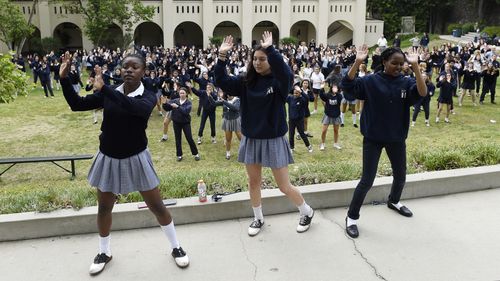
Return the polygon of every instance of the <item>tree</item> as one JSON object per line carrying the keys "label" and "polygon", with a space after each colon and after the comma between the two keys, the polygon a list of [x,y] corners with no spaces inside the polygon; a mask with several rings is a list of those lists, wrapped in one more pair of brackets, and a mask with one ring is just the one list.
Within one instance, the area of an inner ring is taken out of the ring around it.
{"label": "tree", "polygon": [[85,19],[84,32],[93,44],[97,46],[101,45],[106,38],[105,34],[109,27],[115,24],[121,25],[129,34],[133,25],[139,21],[144,20],[151,20],[154,13],[154,7],[148,7],[143,5],[140,0],[90,0],[86,1],[80,0],[69,0],[65,1],[57,0],[65,5],[64,6],[70,10],[75,11],[82,14]]}
{"label": "tree", "polygon": [[0,103],[8,103],[14,100],[17,95],[27,95],[28,91],[28,86],[27,77],[25,73],[19,70],[17,66],[12,62],[12,58],[11,54],[0,54]]}
{"label": "tree", "polygon": [[7,0],[0,0],[0,7],[2,7],[0,10],[0,41],[4,42],[11,50],[18,50],[19,45],[22,40],[33,33],[34,29],[31,25],[26,22],[23,15],[17,6],[11,3]]}

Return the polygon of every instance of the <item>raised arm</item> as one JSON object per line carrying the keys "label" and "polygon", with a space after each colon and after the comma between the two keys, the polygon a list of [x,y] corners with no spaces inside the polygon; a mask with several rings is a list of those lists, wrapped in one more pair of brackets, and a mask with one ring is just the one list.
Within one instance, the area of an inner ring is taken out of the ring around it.
{"label": "raised arm", "polygon": [[419,95],[423,97],[427,95],[427,88],[424,80],[421,74],[418,63],[418,53],[412,49],[410,49],[408,53],[407,58],[408,63],[410,63],[415,76],[417,87],[417,88]]}

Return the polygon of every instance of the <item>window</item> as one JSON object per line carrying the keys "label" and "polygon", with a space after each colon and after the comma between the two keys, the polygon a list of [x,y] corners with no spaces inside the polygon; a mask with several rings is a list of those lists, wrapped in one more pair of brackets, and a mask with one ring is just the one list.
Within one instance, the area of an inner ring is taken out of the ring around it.
{"label": "window", "polygon": [[310,7],[309,4],[307,8],[309,14],[310,11]]}
{"label": "window", "polygon": [[28,13],[31,13],[31,10],[29,6],[27,7]]}
{"label": "window", "polygon": [[198,6],[197,9],[197,13],[200,13],[200,6]]}
{"label": "window", "polygon": [[262,6],[260,6],[260,13],[262,13]]}
{"label": "window", "polygon": [[349,8],[349,12],[352,12],[352,5],[350,5]]}
{"label": "window", "polygon": [[236,13],[239,13],[239,6],[236,6]]}
{"label": "window", "polygon": [[335,5],[335,12],[337,12],[337,5]]}
{"label": "window", "polygon": [[64,13],[62,11],[62,6],[60,6],[59,9],[60,14]]}
{"label": "window", "polygon": [[333,6],[331,4],[330,8],[330,12],[333,12]]}
{"label": "window", "polygon": [[231,13],[234,13],[234,6],[231,6]]}
{"label": "window", "polygon": [[376,31],[377,27],[378,26],[374,26],[374,33],[378,32]]}
{"label": "window", "polygon": [[160,7],[158,5],[157,10],[158,15],[160,12]]}
{"label": "window", "polygon": [[[54,7],[54,14],[57,14],[57,7]],[[23,8],[23,13],[24,11],[24,6]]]}
{"label": "window", "polygon": [[295,13],[295,6],[293,6],[293,13]]}
{"label": "window", "polygon": [[265,10],[265,13],[267,13],[267,6],[268,5],[264,6]]}
{"label": "window", "polygon": [[315,6],[314,5],[312,11],[314,14],[315,10]]}
{"label": "window", "polygon": [[184,6],[181,6],[181,12],[184,13]]}
{"label": "window", "polygon": [[218,11],[218,6],[216,6],[216,13],[220,13]]}
{"label": "window", "polygon": [[372,33],[372,26],[370,24],[369,32]]}
{"label": "window", "polygon": [[342,6],[340,6],[340,12],[342,12]]}
{"label": "window", "polygon": [[229,8],[230,7],[226,6],[226,13],[229,13]]}
{"label": "window", "polygon": [[367,30],[368,28],[365,24],[365,33],[367,33]]}
{"label": "window", "polygon": [[26,13],[24,5],[22,8],[23,12],[24,15]]}
{"label": "window", "polygon": [[277,5],[275,5],[275,13],[277,13]]}

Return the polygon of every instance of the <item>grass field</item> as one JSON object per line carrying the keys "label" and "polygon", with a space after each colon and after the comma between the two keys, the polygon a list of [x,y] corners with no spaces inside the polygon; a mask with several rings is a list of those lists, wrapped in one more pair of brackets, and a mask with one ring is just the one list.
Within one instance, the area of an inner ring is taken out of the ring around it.
{"label": "grass field", "polygon": [[[60,91],[55,91],[55,99],[44,98],[43,92],[39,87],[27,97],[18,97],[12,104],[0,104],[0,158],[81,154],[96,154],[98,147],[98,139],[101,117],[98,125],[93,125],[91,112],[71,112]],[[455,106],[456,115],[450,115],[451,124],[434,123],[437,97],[431,99],[431,127],[425,127],[423,112],[419,115],[416,127],[411,127],[407,141],[408,159],[408,173],[500,163],[500,106],[489,104],[489,95],[484,105],[473,107],[469,96],[462,107]],[[218,107],[217,118],[217,144],[209,142],[209,125],[205,126],[204,143],[198,146],[202,160],[197,162],[190,156],[188,144],[183,142],[184,160],[177,163],[172,127],[170,127],[168,142],[159,142],[162,132],[162,119],[155,110],[150,119],[147,133],[154,164],[161,181],[160,190],[165,198],[176,198],[196,195],[196,181],[203,178],[207,184],[209,193],[216,191],[230,191],[240,188],[247,190],[245,167],[236,161],[238,141],[233,144],[231,160],[226,160],[223,142],[223,133],[220,128],[222,109]],[[87,182],[86,176],[92,161],[76,161],[77,176],[74,181],[69,180],[69,174],[50,163],[18,164],[0,177],[0,214],[33,211],[43,212],[66,207],[79,208],[96,204],[95,191]],[[311,140],[315,150],[310,154],[301,141],[296,141],[295,164],[289,166],[291,179],[294,184],[302,185],[359,179],[361,171],[361,161],[362,137],[358,129],[353,127],[350,113],[346,113],[346,126],[340,130],[340,140],[343,150],[333,150],[333,128],[328,132],[326,151],[319,151],[321,124],[323,108],[320,104],[319,113],[309,118],[309,130],[314,136]],[[380,176],[392,174],[389,162],[384,152],[377,171]],[[274,188],[274,182],[269,169],[264,169],[263,188]],[[137,192],[119,198],[119,202],[143,201]],[[197,135],[200,120],[193,111],[192,134]],[[8,168],[4,164],[0,169]]]}

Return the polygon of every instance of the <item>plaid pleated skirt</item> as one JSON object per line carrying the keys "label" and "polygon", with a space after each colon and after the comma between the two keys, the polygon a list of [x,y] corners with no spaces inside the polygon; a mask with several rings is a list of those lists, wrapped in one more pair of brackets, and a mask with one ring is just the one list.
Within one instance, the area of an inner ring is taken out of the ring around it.
{"label": "plaid pleated skirt", "polygon": [[153,166],[151,156],[147,148],[141,152],[128,158],[120,159],[109,157],[99,151],[90,169],[88,176],[88,180],[91,185],[97,188],[102,192],[111,192],[115,194],[125,194],[136,191],[148,191],[153,189],[159,185],[159,180]]}
{"label": "plaid pleated skirt", "polygon": [[286,137],[284,136],[271,139],[259,139],[249,138],[242,136],[239,149],[238,161],[247,164],[258,164],[265,167],[276,168],[281,168],[294,163],[293,157],[291,153],[290,146]]}
{"label": "plaid pleated skirt", "polygon": [[241,118],[239,117],[235,119],[228,119],[230,120],[223,118],[222,121],[222,130],[225,131],[236,132],[240,132],[241,130]]}

